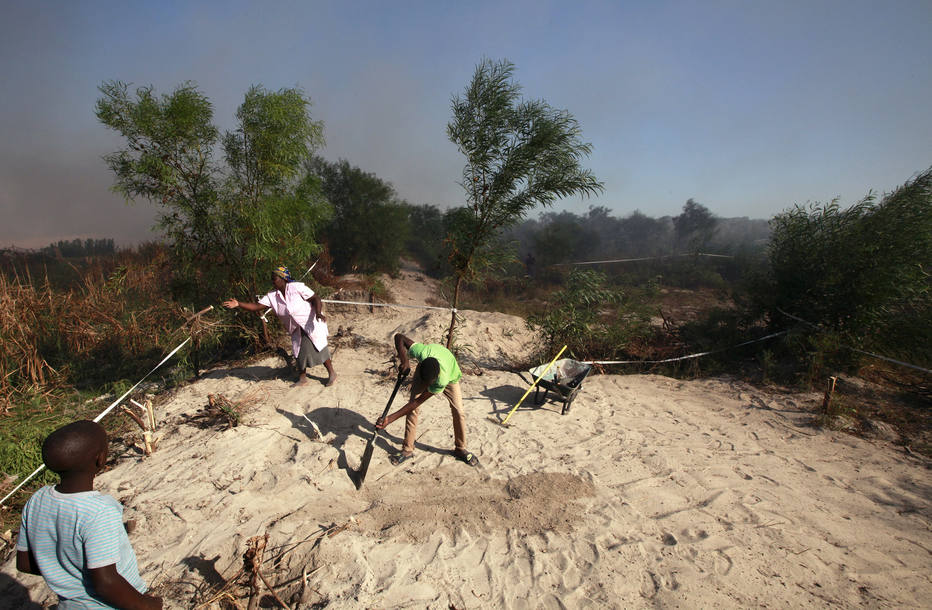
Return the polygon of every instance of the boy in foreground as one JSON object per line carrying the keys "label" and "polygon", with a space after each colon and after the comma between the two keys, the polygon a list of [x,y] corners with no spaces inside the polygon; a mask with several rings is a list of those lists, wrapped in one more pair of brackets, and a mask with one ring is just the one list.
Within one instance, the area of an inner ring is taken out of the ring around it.
{"label": "boy in foreground", "polygon": [[399,333],[394,336],[395,349],[401,361],[400,372],[406,375],[410,370],[409,357],[417,359],[419,363],[413,378],[409,402],[398,410],[377,421],[375,427],[382,429],[399,418],[406,417],[404,444],[401,451],[392,457],[392,462],[397,465],[411,458],[413,454],[418,420],[419,407],[431,396],[442,393],[450,404],[453,421],[455,445],[454,456],[471,466],[478,466],[478,459],[466,449],[466,425],[459,382],[462,375],[455,357],[448,349],[439,344],[427,344],[417,343]]}
{"label": "boy in foreground", "polygon": [[43,443],[42,454],[45,465],[62,478],[57,486],[45,486],[32,495],[23,509],[21,527],[17,542],[17,570],[43,576],[51,590],[59,596],[58,610],[123,608],[129,610],[158,610],[162,608],[162,598],[144,594],[147,588],[139,574],[135,555],[122,522],[123,506],[112,497],[93,490],[93,479],[106,463],[108,448],[106,432],[98,423],[84,420],[71,423],[51,433]]}

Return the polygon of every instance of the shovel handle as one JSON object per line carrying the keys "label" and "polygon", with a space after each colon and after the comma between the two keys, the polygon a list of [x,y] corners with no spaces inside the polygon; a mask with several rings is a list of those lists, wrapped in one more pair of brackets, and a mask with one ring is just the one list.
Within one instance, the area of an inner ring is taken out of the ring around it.
{"label": "shovel handle", "polygon": [[384,419],[387,415],[395,397],[402,383],[408,374],[400,371],[397,379],[392,393],[380,418],[378,419]]}

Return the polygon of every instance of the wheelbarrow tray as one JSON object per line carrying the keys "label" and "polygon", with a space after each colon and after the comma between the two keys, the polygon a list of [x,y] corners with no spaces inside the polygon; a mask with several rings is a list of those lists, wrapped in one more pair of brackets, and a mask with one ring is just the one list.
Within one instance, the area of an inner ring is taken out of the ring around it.
{"label": "wheelbarrow tray", "polygon": [[[534,403],[540,405],[547,399],[549,391],[554,391],[563,402],[561,414],[565,415],[569,411],[573,401],[580,390],[583,382],[592,369],[592,365],[570,359],[560,359],[555,362],[539,381],[535,393]],[[541,365],[528,370],[534,380],[546,369],[548,365]],[[543,397],[539,396],[543,387]]]}

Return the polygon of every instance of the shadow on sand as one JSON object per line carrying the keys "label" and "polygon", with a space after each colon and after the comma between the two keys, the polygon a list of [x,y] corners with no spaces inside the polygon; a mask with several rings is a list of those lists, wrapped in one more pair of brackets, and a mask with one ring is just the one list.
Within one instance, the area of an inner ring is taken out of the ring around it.
{"label": "shadow on sand", "polygon": [[[491,409],[488,413],[491,419],[501,422],[515,406],[528,389],[528,386],[503,385],[483,390],[478,394],[487,398],[491,404]],[[531,390],[517,411],[537,410],[542,408],[552,410],[546,401],[539,405],[534,403],[535,390]]]}
{"label": "shadow on sand", "polygon": [[216,566],[217,561],[220,559],[220,554],[212,559],[207,559],[202,556],[190,556],[182,559],[181,563],[190,569],[197,571],[207,585],[212,588],[221,586],[226,582]]}
{"label": "shadow on sand", "polygon": [[295,370],[290,366],[272,367],[261,365],[255,365],[246,367],[231,369],[218,369],[206,372],[201,375],[201,379],[224,379],[230,377],[234,377],[248,381],[256,381],[272,379],[282,379],[291,381],[295,381],[297,377]]}
{"label": "shadow on sand", "polygon": [[30,595],[28,588],[14,578],[4,573],[0,573],[0,603],[0,607],[5,608],[14,608],[28,610],[42,610],[43,606],[38,603],[32,601]]}
{"label": "shadow on sand", "polygon": [[[289,420],[293,428],[312,440],[320,440],[311,422],[317,425],[324,438],[332,434],[333,438],[325,442],[339,451],[337,466],[346,472],[352,482],[356,483],[356,470],[362,457],[364,446],[359,444],[359,455],[352,456],[352,463],[348,458],[345,448],[347,441],[352,437],[358,437],[368,443],[375,430],[374,422],[367,420],[354,411],[337,407],[319,407],[305,414],[295,413],[278,408],[275,410]],[[382,430],[375,442],[376,456],[380,453],[391,455],[400,451],[403,440],[404,424],[403,419],[393,423],[391,427],[399,429],[400,436],[396,436],[386,430]],[[447,455],[448,451],[419,442],[415,442],[415,450]],[[397,396],[392,408],[396,409],[402,406]],[[429,405],[423,405],[422,410]]]}

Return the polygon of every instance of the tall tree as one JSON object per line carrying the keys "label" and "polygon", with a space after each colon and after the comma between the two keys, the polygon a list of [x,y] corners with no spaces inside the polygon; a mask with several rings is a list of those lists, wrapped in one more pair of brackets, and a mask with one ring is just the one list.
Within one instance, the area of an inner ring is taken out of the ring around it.
{"label": "tall tree", "polygon": [[[462,282],[474,280],[483,266],[479,259],[500,231],[518,221],[537,205],[550,205],[557,199],[573,195],[586,196],[602,192],[603,186],[588,169],[581,168],[581,159],[591,154],[591,145],[582,141],[578,123],[568,111],[555,109],[542,100],[520,100],[521,87],[513,79],[514,66],[506,60],[494,61],[486,59],[477,66],[471,82],[463,93],[452,100],[453,116],[447,127],[448,137],[466,158],[461,184],[465,192],[467,213],[460,219],[458,232],[448,234],[450,260],[455,272],[452,307],[457,308]],[[454,311],[447,337],[447,347],[452,344],[457,315]]]}
{"label": "tall tree", "polygon": [[707,207],[690,198],[684,205],[682,213],[673,219],[677,247],[686,249],[692,252],[699,252],[712,238],[716,232],[717,220]]}
{"label": "tall tree", "polygon": [[234,208],[236,229],[232,235],[242,260],[251,262],[248,288],[253,294],[257,289],[256,280],[264,281],[268,265],[284,263],[297,264],[305,262],[320,250],[315,237],[318,228],[329,218],[330,211],[318,179],[303,172],[303,164],[324,142],[322,122],[312,120],[309,113],[311,102],[299,89],[291,88],[269,91],[260,86],[251,86],[236,113],[237,125],[234,131],[225,133],[223,143],[229,174],[226,193]]}
{"label": "tall tree", "polygon": [[669,222],[647,216],[639,210],[636,210],[622,220],[619,238],[620,245],[618,254],[627,256],[640,257],[658,256],[668,252],[672,246],[671,226]]}
{"label": "tall tree", "polygon": [[288,189],[299,175],[304,161],[324,143],[322,122],[311,120],[309,114],[310,101],[298,89],[286,88],[273,93],[260,86],[252,86],[245,95],[245,99],[236,112],[237,128],[224,134],[223,143],[225,154],[238,194],[255,206],[265,196]]}
{"label": "tall tree", "polygon": [[229,254],[221,245],[224,241],[224,216],[216,213],[218,202],[218,184],[212,152],[219,133],[212,123],[213,109],[209,100],[190,82],[183,83],[170,94],[157,96],[151,86],[137,88],[134,96],[130,94],[128,85],[118,81],[107,81],[99,87],[102,96],[96,103],[96,117],[106,126],[120,133],[126,139],[126,147],[103,157],[117,178],[113,188],[130,202],[142,197],[163,207],[157,223],[172,244],[178,257],[187,260],[200,258],[210,253],[222,257]]}
{"label": "tall tree", "polygon": [[332,163],[315,156],[306,165],[310,175],[318,177],[322,182],[323,192],[335,211],[333,217],[325,232],[331,253],[338,271],[385,272],[395,272],[399,268],[401,255],[409,235],[408,207],[398,199],[393,187],[372,173],[368,173],[344,160]]}
{"label": "tall tree", "polygon": [[426,204],[416,206],[408,205],[407,211],[410,230],[406,247],[408,254],[418,262],[427,274],[437,278],[449,274],[448,263],[443,255],[443,223],[444,215],[437,206]]}
{"label": "tall tree", "polygon": [[170,94],[157,96],[152,87],[139,87],[131,94],[126,83],[111,80],[100,87],[102,95],[96,106],[97,119],[126,138],[126,147],[104,157],[116,177],[114,188],[129,200],[146,199],[163,207],[158,223],[173,249],[177,282],[192,289],[192,297],[205,301],[229,290],[255,290],[258,279],[266,274],[257,269],[274,264],[303,262],[319,248],[314,238],[318,226],[326,219],[329,209],[320,193],[319,183],[300,174],[301,163],[322,140],[322,124],[311,120],[308,111],[311,102],[296,88],[271,92],[252,86],[236,114],[237,129],[223,137],[226,164],[217,163],[212,152],[219,138],[210,101],[191,83],[183,83]]}
{"label": "tall tree", "polygon": [[599,245],[600,239],[599,235],[586,221],[587,219],[567,211],[563,211],[559,213],[549,213],[542,215],[540,229],[534,238],[536,257],[536,263],[544,267],[556,264],[584,261],[594,254]]}

